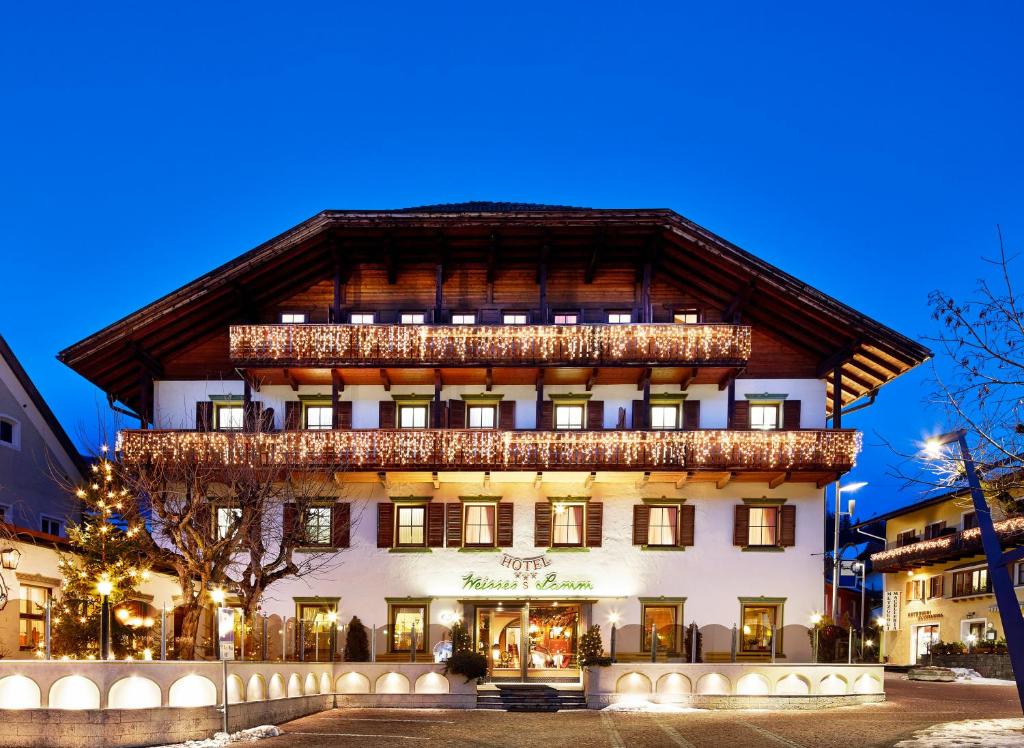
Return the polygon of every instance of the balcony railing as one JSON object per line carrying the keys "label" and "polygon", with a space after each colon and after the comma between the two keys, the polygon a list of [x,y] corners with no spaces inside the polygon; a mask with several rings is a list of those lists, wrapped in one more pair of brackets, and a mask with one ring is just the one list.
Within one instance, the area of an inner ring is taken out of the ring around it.
{"label": "balcony railing", "polygon": [[[889,572],[902,571],[929,564],[940,563],[983,553],[980,530],[976,527],[955,533],[891,548],[871,556],[873,570],[881,572]],[[994,523],[997,534],[1004,547],[1024,544],[1024,517],[1014,517]]]}
{"label": "balcony railing", "polygon": [[180,463],[218,465],[314,466],[342,470],[459,470],[685,470],[740,471],[844,471],[851,468],[861,445],[861,433],[850,430],[750,431],[706,430],[670,432],[635,431],[575,432],[556,431],[376,430],[288,431],[267,433],[134,430],[119,433],[118,449],[128,464]]}
{"label": "balcony railing", "polygon": [[499,325],[302,325],[243,325],[230,327],[230,357],[237,363],[248,365],[285,365],[302,367],[361,366],[483,366],[548,365],[589,366],[655,363],[664,365],[731,366],[746,364],[751,352],[751,327],[719,324],[695,325],[665,324]]}

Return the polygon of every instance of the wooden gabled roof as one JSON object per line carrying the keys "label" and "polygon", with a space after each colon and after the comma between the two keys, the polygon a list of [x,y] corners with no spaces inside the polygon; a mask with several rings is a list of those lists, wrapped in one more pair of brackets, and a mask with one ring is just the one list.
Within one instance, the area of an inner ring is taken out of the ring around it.
{"label": "wooden gabled roof", "polygon": [[565,255],[582,256],[592,271],[607,256],[643,258],[668,280],[815,356],[819,362],[818,375],[828,382],[830,404],[833,371],[842,368],[842,403],[847,406],[931,357],[929,349],[825,294],[668,209],[596,209],[534,204],[472,202],[390,210],[324,211],[62,351],[57,357],[116,399],[129,404],[137,403],[141,375],[160,376],[163,360],[224,330],[227,324],[253,321],[254,310],[332,275],[337,265],[368,261],[385,262],[391,271],[405,262],[536,262],[542,246]]}

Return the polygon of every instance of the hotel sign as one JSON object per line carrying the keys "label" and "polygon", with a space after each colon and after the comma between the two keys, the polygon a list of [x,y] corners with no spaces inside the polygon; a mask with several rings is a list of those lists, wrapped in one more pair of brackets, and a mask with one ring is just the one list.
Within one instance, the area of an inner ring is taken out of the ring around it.
{"label": "hotel sign", "polygon": [[593,584],[589,580],[560,578],[556,571],[545,571],[553,563],[544,555],[529,557],[518,557],[504,552],[500,560],[500,566],[512,572],[511,578],[507,576],[495,577],[471,571],[462,577],[462,589],[481,592],[500,591],[534,590],[544,592],[589,591],[593,590]]}

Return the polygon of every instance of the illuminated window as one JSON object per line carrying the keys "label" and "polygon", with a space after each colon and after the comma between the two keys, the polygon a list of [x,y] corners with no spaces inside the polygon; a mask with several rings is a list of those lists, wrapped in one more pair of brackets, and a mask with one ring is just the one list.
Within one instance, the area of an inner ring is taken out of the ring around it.
{"label": "illuminated window", "polygon": [[627,324],[632,322],[632,314],[629,312],[613,312],[608,314],[608,323],[613,324]]}
{"label": "illuminated window", "polygon": [[641,650],[650,653],[652,629],[656,635],[658,640],[658,651],[663,652],[678,652],[679,609],[680,605],[651,605],[643,604],[643,632]]}
{"label": "illuminated window", "polygon": [[19,648],[26,651],[37,649],[44,640],[45,632],[45,617],[46,605],[50,595],[50,589],[43,587],[21,584],[21,597],[19,601]]}
{"label": "illuminated window", "polygon": [[58,536],[62,535],[62,523],[59,519],[51,518],[53,517],[41,516],[41,531],[48,534]]}
{"label": "illuminated window", "polygon": [[476,323],[476,315],[469,313],[455,313],[451,317],[452,324],[463,325],[472,325]]}
{"label": "illuminated window", "polygon": [[987,568],[981,568],[960,572],[953,573],[953,597],[987,594],[991,592],[991,585]]}
{"label": "illuminated window", "polygon": [[698,324],[700,321],[700,315],[698,309],[683,309],[681,310],[676,310],[673,315],[673,322],[679,324]]}
{"label": "illuminated window", "polygon": [[496,425],[497,408],[493,405],[471,405],[468,407],[467,420],[468,427],[474,429],[493,429]]}
{"label": "illuminated window", "polygon": [[779,511],[778,507],[764,507],[750,506],[749,511],[749,525],[748,546],[773,546],[778,545],[778,517]]}
{"label": "illuminated window", "polygon": [[747,653],[765,653],[771,651],[771,642],[772,636],[778,625],[779,609],[777,605],[753,605],[743,604],[741,612],[742,627],[741,646],[741,651]]}
{"label": "illuminated window", "polygon": [[242,429],[244,423],[243,406],[240,404],[218,404],[215,411],[216,419],[216,429],[222,431],[237,431]]}
{"label": "illuminated window", "polygon": [[585,406],[581,405],[555,405],[554,409],[555,421],[555,428],[561,430],[581,430],[583,427]]}
{"label": "illuminated window", "polygon": [[303,525],[305,542],[307,545],[329,546],[332,540],[332,508],[327,506],[306,507]]}
{"label": "illuminated window", "polygon": [[331,405],[311,404],[307,404],[304,409],[305,424],[305,428],[309,430],[327,430],[331,429],[333,424],[332,409]]}
{"label": "illuminated window", "polygon": [[375,314],[371,313],[352,313],[350,316],[350,320],[351,324],[374,324],[375,320]]}
{"label": "illuminated window", "polygon": [[552,537],[552,545],[557,547],[566,546],[583,546],[584,538],[584,520],[585,508],[583,504],[574,504],[556,503],[553,508]]}
{"label": "illuminated window", "polygon": [[306,317],[305,313],[283,313],[280,315],[282,324],[302,324],[306,322]]}
{"label": "illuminated window", "polygon": [[465,506],[464,527],[464,546],[495,546],[495,522],[496,510],[493,504],[470,504]]}
{"label": "illuminated window", "polygon": [[673,506],[651,506],[649,512],[648,540],[647,545],[652,546],[678,546],[678,508]]}
{"label": "illuminated window", "polygon": [[428,417],[429,405],[413,404],[415,405],[399,405],[398,409],[399,419],[398,423],[400,428],[409,429],[421,429],[426,428]]}
{"label": "illuminated window", "polygon": [[218,540],[226,538],[236,529],[241,520],[241,516],[242,512],[240,507],[218,506],[216,509],[215,519],[216,525],[216,536]]}
{"label": "illuminated window", "polygon": [[425,320],[425,315],[421,313],[402,313],[400,320],[401,324],[410,324],[415,325],[424,324]]}
{"label": "illuminated window", "polygon": [[750,403],[750,428],[758,430],[774,430],[781,428],[781,406],[777,403]]}
{"label": "illuminated window", "polygon": [[573,325],[577,324],[577,314],[573,313],[558,313],[554,315],[554,324],[559,325]]}
{"label": "illuminated window", "polygon": [[396,516],[397,538],[396,547],[421,547],[425,545],[425,527],[426,507],[422,505],[408,506],[399,505],[397,509]]}
{"label": "illuminated window", "polygon": [[676,404],[674,405],[656,405],[651,407],[651,428],[657,430],[677,430],[680,426],[680,406]]}
{"label": "illuminated window", "polygon": [[425,629],[427,618],[427,607],[423,605],[391,605],[389,613],[392,634],[389,638],[389,644],[391,652],[411,652],[414,639],[417,652],[426,652],[428,644],[428,633]]}
{"label": "illuminated window", "polygon": [[507,325],[523,325],[527,323],[527,315],[524,313],[520,313],[507,313],[503,315],[503,323]]}
{"label": "illuminated window", "polygon": [[304,655],[305,661],[326,661],[331,657],[330,636],[332,627],[330,614],[336,611],[336,603],[298,603],[298,617],[304,629],[304,635],[302,639],[305,650]]}

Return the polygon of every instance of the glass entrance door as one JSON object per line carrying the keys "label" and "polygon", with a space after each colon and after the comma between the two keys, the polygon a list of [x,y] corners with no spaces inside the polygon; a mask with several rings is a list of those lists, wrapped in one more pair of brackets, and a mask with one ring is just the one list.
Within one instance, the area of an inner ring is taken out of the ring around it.
{"label": "glass entrance door", "polygon": [[939,641],[939,629],[938,625],[922,625],[915,628],[913,665],[919,663],[929,654],[931,645]]}
{"label": "glass entrance door", "polygon": [[532,603],[528,610],[529,658],[527,664],[527,679],[542,681],[578,679],[580,672],[578,662],[578,644],[580,621],[580,606],[555,603]]}
{"label": "glass entrance door", "polygon": [[522,626],[524,606],[520,605],[511,606],[497,605],[476,608],[475,637],[477,651],[487,657],[490,677],[495,680],[511,680],[518,681],[522,679],[523,647]]}

